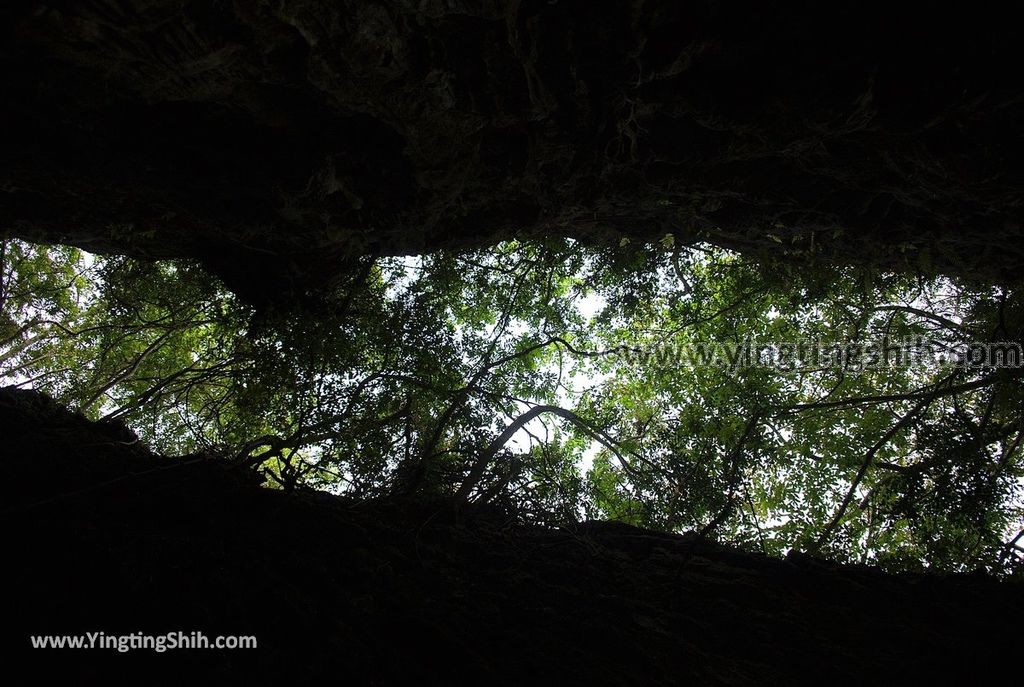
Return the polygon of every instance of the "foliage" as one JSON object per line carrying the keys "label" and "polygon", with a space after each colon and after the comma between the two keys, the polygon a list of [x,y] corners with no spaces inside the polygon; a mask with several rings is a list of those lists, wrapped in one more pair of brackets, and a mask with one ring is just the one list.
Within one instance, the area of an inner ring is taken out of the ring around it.
{"label": "foliage", "polygon": [[365,499],[407,494],[458,497],[491,504],[527,521],[551,524],[598,516],[666,530],[688,530],[778,556],[793,547],[848,561],[873,561],[890,568],[1020,570],[1013,536],[1021,523],[1021,387],[1019,369],[945,365],[932,358],[900,366],[794,357],[787,366],[729,357],[768,344],[814,342],[839,352],[850,342],[918,341],[954,351],[972,342],[1021,341],[1021,309],[1013,294],[913,274],[891,275],[831,266],[754,263],[709,246],[677,246],[671,234],[658,244],[585,247],[565,239],[510,242],[472,253],[367,259],[334,291],[284,308],[253,310],[193,264],[91,256],[74,249],[0,241],[0,376],[17,385],[38,387],[95,419],[126,423],[164,454],[208,452],[255,466],[274,487],[325,488]]}

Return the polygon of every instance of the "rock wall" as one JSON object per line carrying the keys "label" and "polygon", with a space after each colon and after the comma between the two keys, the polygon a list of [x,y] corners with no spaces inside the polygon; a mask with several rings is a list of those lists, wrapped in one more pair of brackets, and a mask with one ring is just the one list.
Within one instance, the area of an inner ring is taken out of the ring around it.
{"label": "rock wall", "polygon": [[971,11],[851,2],[789,3],[640,0],[600,3],[577,0],[191,0],[17,0],[0,8],[0,146],[0,230],[32,240],[68,242],[96,251],[200,258],[240,291],[288,292],[323,288],[365,254],[405,254],[486,244],[514,236],[560,234],[591,241],[658,238],[668,232],[758,254],[948,272],[1005,282],[1016,280],[1024,261],[1021,218],[1024,90],[1012,67],[1018,54],[1017,23],[995,9]]}
{"label": "rock wall", "polygon": [[[448,504],[407,502],[353,503],[324,494],[289,494],[258,488],[246,474],[217,461],[164,459],[137,445],[122,429],[90,423],[34,393],[0,388],[0,422],[8,497],[2,509],[8,531],[0,574],[4,662],[43,680],[62,670],[80,682],[107,682],[113,676],[139,676],[147,684],[181,684],[182,680],[304,684],[342,678],[349,684],[496,684],[709,685],[970,683],[1015,675],[1024,587],[979,576],[891,576],[866,568],[838,567],[801,556],[775,560],[682,536],[654,533],[617,523],[592,522],[561,530],[522,527],[491,513],[457,512]],[[257,636],[256,651],[131,652],[30,650],[28,635],[97,632],[112,634],[174,632]]]}

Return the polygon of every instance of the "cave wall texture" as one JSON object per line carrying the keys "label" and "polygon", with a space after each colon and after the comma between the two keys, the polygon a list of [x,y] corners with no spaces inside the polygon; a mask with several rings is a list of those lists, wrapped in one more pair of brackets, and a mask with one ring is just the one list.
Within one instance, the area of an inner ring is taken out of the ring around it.
{"label": "cave wall texture", "polygon": [[703,239],[751,253],[946,271],[998,282],[1015,281],[1024,260],[1021,217],[1024,89],[1013,65],[1019,51],[1017,23],[997,10],[929,8],[927,15],[909,3],[801,2],[788,3],[649,0],[600,3],[572,0],[7,0],[0,11],[0,118],[0,230],[29,240],[72,243],[93,251],[200,258],[238,291],[254,297],[324,288],[366,254],[413,254],[445,247],[474,247],[510,237],[558,234],[594,241],[657,238],[670,231],[680,240]]}

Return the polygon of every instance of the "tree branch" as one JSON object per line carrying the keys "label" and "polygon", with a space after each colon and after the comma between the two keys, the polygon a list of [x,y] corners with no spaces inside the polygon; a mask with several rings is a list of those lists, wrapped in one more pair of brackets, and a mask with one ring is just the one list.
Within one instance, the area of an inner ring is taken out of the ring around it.
{"label": "tree branch", "polygon": [[584,420],[573,412],[557,406],[547,405],[538,405],[528,410],[516,418],[478,457],[466,478],[456,493],[456,500],[465,500],[482,478],[487,467],[499,452],[523,426],[540,415],[548,413],[561,417],[575,424],[612,451],[628,471],[628,463],[618,450],[613,441],[602,432],[592,427]]}

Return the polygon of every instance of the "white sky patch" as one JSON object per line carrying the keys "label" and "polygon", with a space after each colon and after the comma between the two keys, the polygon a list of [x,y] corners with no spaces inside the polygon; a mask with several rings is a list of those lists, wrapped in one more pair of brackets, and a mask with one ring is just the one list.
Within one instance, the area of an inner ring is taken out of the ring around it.
{"label": "white sky patch", "polygon": [[589,321],[593,320],[608,304],[605,298],[593,292],[589,292],[586,296],[577,300],[575,304],[576,308],[581,315]]}

